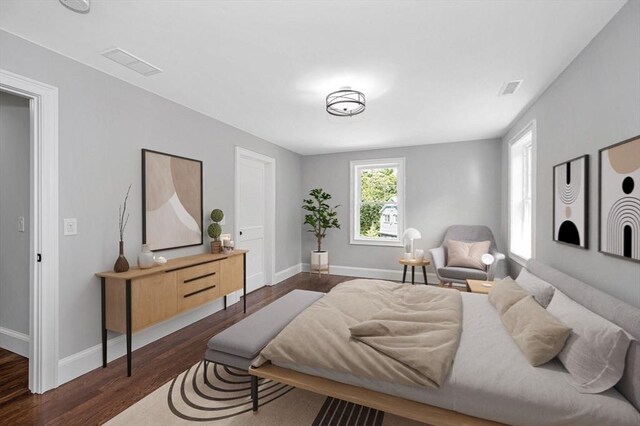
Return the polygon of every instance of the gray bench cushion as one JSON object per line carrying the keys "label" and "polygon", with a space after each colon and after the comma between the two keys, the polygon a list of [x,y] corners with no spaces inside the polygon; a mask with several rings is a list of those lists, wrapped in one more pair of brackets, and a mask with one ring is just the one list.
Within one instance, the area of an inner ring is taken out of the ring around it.
{"label": "gray bench cushion", "polygon": [[[208,341],[209,354],[220,352],[251,360],[258,356],[259,352],[300,313],[324,295],[325,293],[302,290],[294,290],[225,330],[212,338]],[[205,354],[206,359],[212,360]]]}

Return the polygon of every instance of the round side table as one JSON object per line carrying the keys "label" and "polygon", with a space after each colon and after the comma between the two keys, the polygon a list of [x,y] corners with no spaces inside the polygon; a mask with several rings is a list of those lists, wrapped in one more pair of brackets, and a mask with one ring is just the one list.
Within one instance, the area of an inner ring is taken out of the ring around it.
{"label": "round side table", "polygon": [[399,263],[404,266],[403,271],[403,276],[402,283],[405,283],[406,279],[407,270],[408,266],[411,266],[411,282],[413,286],[415,283],[415,266],[422,267],[422,268],[425,285],[428,285],[427,275],[426,270],[426,266],[430,265],[430,261],[425,258],[421,260],[413,259],[408,259],[400,258]]}

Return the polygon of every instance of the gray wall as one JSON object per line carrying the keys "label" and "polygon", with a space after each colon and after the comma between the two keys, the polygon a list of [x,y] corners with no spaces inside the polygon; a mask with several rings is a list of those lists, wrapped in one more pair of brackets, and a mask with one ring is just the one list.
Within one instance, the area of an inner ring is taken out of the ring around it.
{"label": "gray wall", "polygon": [[[93,274],[98,271],[111,269],[117,256],[118,236],[117,211],[129,184],[133,184],[130,207],[131,215],[125,238],[126,257],[134,264],[141,245],[141,148],[147,148],[202,160],[204,164],[204,209],[221,208],[226,212],[225,232],[233,230],[234,180],[234,146],[241,146],[275,158],[277,163],[276,272],[298,264],[301,242],[299,201],[301,194],[301,156],[251,135],[7,33],[0,31],[0,68],[59,87],[60,271],[60,359],[100,343],[100,302],[99,283]],[[62,237],[62,218],[78,218],[78,236]],[[161,253],[168,258],[204,252],[208,245],[208,237],[205,245]]]}
{"label": "gray wall", "polygon": [[[422,239],[416,242],[416,248],[429,249],[440,245],[444,232],[450,224],[483,224],[492,228],[499,242],[500,220],[501,144],[499,140],[483,140],[391,149],[354,152],[303,157],[303,191],[305,196],[311,188],[321,187],[333,196],[332,202],[340,205],[338,217],[342,226],[341,230],[329,230],[323,246],[330,251],[330,261],[332,265],[393,270],[400,270],[397,260],[404,249],[396,247],[381,247],[350,244],[349,208],[350,202],[350,160],[406,157],[406,226],[417,228],[422,233]],[[309,263],[309,252],[314,249],[314,238],[303,225],[302,263]]]}
{"label": "gray wall", "polygon": [[[30,167],[30,113],[28,100],[0,91],[0,327],[29,335],[29,265]],[[25,218],[25,233],[18,232],[18,219],[21,216]]]}
{"label": "gray wall", "polygon": [[[640,2],[630,0],[539,99],[517,120],[503,140],[503,174],[507,175],[507,153],[508,141],[534,118],[537,122],[537,158],[536,255],[537,259],[579,278],[618,298],[640,307],[640,264],[598,253],[598,150],[607,146],[640,134]],[[584,154],[590,154],[589,249],[583,250],[552,242],[552,166]],[[507,237],[507,197],[503,201],[503,236]],[[516,274],[520,267],[511,261],[512,273]],[[503,194],[507,192],[507,179],[503,180]]]}

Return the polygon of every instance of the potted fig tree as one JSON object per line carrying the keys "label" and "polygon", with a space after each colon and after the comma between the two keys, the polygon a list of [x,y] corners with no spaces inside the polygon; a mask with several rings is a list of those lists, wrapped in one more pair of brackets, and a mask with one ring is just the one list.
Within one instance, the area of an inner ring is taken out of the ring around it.
{"label": "potted fig tree", "polygon": [[311,251],[310,272],[316,272],[320,275],[323,272],[329,273],[329,260],[328,251],[322,249],[322,242],[326,235],[327,230],[334,228],[340,228],[336,210],[340,205],[332,207],[326,202],[333,197],[321,188],[316,188],[309,192],[310,199],[304,199],[302,207],[306,212],[304,220],[304,224],[308,225],[312,228],[307,231],[313,233],[317,241],[317,250]]}

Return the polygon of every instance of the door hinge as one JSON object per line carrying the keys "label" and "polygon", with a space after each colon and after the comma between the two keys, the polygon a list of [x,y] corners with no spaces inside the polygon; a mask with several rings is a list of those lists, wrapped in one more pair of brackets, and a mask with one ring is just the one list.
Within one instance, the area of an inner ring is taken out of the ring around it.
{"label": "door hinge", "polygon": [[42,257],[41,253],[37,253],[37,262],[42,262]]}

